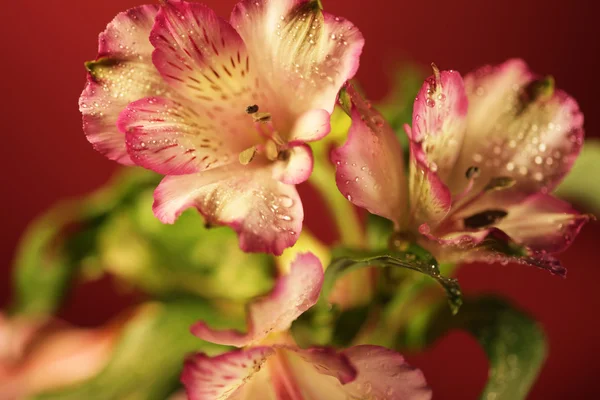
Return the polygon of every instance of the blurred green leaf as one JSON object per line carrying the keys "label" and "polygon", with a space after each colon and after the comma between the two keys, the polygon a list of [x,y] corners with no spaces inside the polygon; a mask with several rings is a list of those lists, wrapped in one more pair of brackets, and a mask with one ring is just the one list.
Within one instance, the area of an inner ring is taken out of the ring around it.
{"label": "blurred green leaf", "polygon": [[90,196],[87,200],[71,200],[59,204],[32,222],[24,234],[18,246],[13,268],[13,276],[15,291],[11,312],[22,314],[35,315],[52,313],[58,308],[72,279],[79,271],[81,266],[95,263],[96,240],[99,228],[115,210],[131,201],[139,191],[158,182],[157,175],[138,169],[128,169],[126,173],[118,175],[108,186]]}
{"label": "blurred green leaf", "polygon": [[274,262],[270,255],[245,253],[239,249],[238,239],[234,231],[226,227],[214,228],[206,228],[202,219],[195,210],[189,210],[183,213],[173,225],[163,224],[152,214],[152,190],[146,190],[138,195],[136,201],[130,207],[112,215],[110,220],[103,226],[99,236],[99,256],[102,264],[109,271],[123,280],[151,294],[163,296],[171,293],[184,292],[207,298],[225,298],[235,300],[246,300],[266,292],[273,286]]}
{"label": "blurred green leaf", "polygon": [[394,231],[393,223],[391,221],[379,216],[369,213],[367,217],[366,232],[367,230],[367,239],[369,248],[373,250],[382,250],[388,248],[390,237]]}
{"label": "blurred green leaf", "polygon": [[575,162],[573,168],[556,190],[556,194],[561,197],[574,200],[581,203],[589,211],[600,217],[600,181],[595,174],[600,170],[600,140],[596,139],[587,139],[584,143],[581,153]]}
{"label": "blurred green leaf", "polygon": [[180,299],[165,303],[151,303],[127,325],[115,348],[113,356],[105,367],[97,376],[69,388],[65,388],[36,396],[37,400],[79,400],[83,399],[90,400],[122,399],[135,400],[164,400],[179,387],[178,383],[185,356],[192,352],[201,351],[212,355],[225,351],[225,347],[202,341],[191,334],[188,327],[200,319],[216,325],[225,323],[217,310],[208,303],[196,299]]}
{"label": "blurred green leaf", "polygon": [[333,253],[333,260],[325,272],[323,287],[319,302],[325,304],[336,282],[341,276],[357,269],[367,267],[398,267],[415,271],[425,274],[436,280],[446,291],[450,307],[453,313],[458,312],[462,302],[461,291],[456,279],[444,277],[440,272],[438,264],[433,256],[417,245],[411,245],[404,251],[393,251],[389,250],[379,251],[360,251],[343,248],[336,249]]}
{"label": "blurred green leaf", "polygon": [[489,379],[479,399],[510,400],[521,400],[525,398],[539,373],[545,359],[547,349],[545,336],[539,325],[529,316],[502,299],[490,297],[466,298],[459,315],[452,316],[442,305],[427,312],[420,313],[418,318],[411,321],[406,336],[401,341],[410,348],[423,348],[453,329],[465,330],[475,337],[484,350],[490,363]]}

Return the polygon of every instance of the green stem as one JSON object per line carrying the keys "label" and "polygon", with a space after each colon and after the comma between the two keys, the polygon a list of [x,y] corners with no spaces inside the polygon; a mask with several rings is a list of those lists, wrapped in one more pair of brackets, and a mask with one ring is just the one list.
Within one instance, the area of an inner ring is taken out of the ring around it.
{"label": "green stem", "polygon": [[363,247],[365,243],[365,238],[362,225],[354,208],[350,202],[340,193],[335,183],[335,171],[328,158],[324,146],[313,146],[314,157],[315,159],[313,171],[309,181],[319,192],[323,198],[335,222],[341,242],[346,246],[357,247]]}

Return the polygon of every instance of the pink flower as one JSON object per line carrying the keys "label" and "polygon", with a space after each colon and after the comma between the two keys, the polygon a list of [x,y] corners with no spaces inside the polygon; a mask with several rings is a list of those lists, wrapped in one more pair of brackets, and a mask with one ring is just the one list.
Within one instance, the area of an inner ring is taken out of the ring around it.
{"label": "pink flower", "polygon": [[315,0],[243,0],[235,8],[228,23],[204,5],[176,0],[164,0],[161,7],[150,5],[138,7],[118,15],[100,36],[98,60],[88,63],[88,83],[80,99],[86,135],[95,148],[109,158],[128,165],[135,164],[166,175],[155,192],[154,213],[162,222],[171,223],[187,208],[196,207],[209,223],[229,225],[239,233],[241,249],[278,254],[295,243],[302,226],[303,208],[294,185],[307,180],[312,170],[312,154],[305,142],[318,140],[330,131],[329,120],[339,89],[356,72],[363,41],[361,34],[349,21],[323,13]]}
{"label": "pink flower", "polygon": [[246,334],[233,331],[217,331],[200,322],[191,329],[193,333],[203,339],[221,344],[247,347],[214,357],[198,354],[191,357],[186,361],[182,377],[182,381],[191,400],[246,399],[320,399],[325,400],[343,398],[430,399],[431,393],[421,372],[408,366],[401,355],[391,350],[378,346],[362,345],[339,351],[328,348],[299,349],[287,334],[266,337],[273,332],[285,332],[294,320],[316,303],[323,283],[323,270],[319,261],[313,254],[300,254],[292,264],[289,274],[280,277],[271,295],[250,304],[248,314],[248,328]]}
{"label": "pink flower", "polygon": [[463,78],[455,71],[439,71],[434,67],[435,74],[426,80],[414,103],[412,127],[406,127],[410,145],[410,163],[407,177],[401,149],[390,126],[350,86],[349,91],[352,101],[352,124],[347,142],[332,155],[337,167],[336,179],[339,190],[354,204],[392,221],[400,236],[416,238],[442,259],[467,261],[477,259],[527,262],[560,274],[565,270],[549,254],[565,250],[589,217],[578,213],[566,203],[549,194],[568,172],[579,152],[583,141],[583,117],[575,100],[562,91],[555,90],[552,78],[540,78],[531,73],[521,60],[510,60],[497,67],[487,66]]}
{"label": "pink flower", "polygon": [[99,329],[82,329],[66,326],[55,321],[31,320],[21,316],[17,319],[8,319],[0,314],[0,398],[4,400],[20,399],[44,392],[75,384],[96,375],[108,362],[117,339],[124,324],[115,324]]}

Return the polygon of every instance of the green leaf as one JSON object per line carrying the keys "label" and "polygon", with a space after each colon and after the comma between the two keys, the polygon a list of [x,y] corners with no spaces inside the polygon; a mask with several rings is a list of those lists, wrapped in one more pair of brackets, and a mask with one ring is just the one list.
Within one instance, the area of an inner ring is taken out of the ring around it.
{"label": "green leaf", "polygon": [[333,260],[325,272],[323,286],[319,302],[325,305],[337,279],[349,272],[366,267],[399,267],[419,272],[427,275],[436,280],[446,291],[452,313],[458,312],[462,302],[461,291],[456,279],[445,277],[441,275],[437,261],[426,251],[417,245],[412,245],[405,251],[359,251],[342,248],[333,251]]}
{"label": "green leaf", "polygon": [[499,298],[482,297],[480,298],[466,299],[458,315],[452,317],[444,307],[434,308],[432,312],[420,314],[418,319],[413,320],[404,339],[409,348],[423,348],[453,329],[465,330],[474,336],[485,351],[490,364],[489,379],[480,398],[484,400],[490,399],[499,400],[524,400],[539,373],[545,359],[547,349],[545,336],[541,328],[531,317]]}
{"label": "green leaf", "polygon": [[130,169],[125,173],[118,175],[109,186],[94,194],[85,200],[73,200],[60,203],[32,222],[24,234],[18,246],[13,271],[15,295],[11,309],[13,313],[35,315],[52,313],[58,308],[71,281],[83,265],[92,265],[95,260],[97,235],[100,227],[109,217],[112,212],[126,204],[142,189],[158,182],[157,175],[140,169]]}
{"label": "green leaf", "polygon": [[591,212],[600,218],[600,181],[594,175],[596,171],[600,170],[600,140],[594,139],[588,139],[585,142],[581,152],[570,172],[556,190],[556,195],[579,202]]}
{"label": "green leaf", "polygon": [[97,376],[74,386],[38,395],[34,399],[43,400],[95,400],[118,399],[139,400],[163,400],[178,388],[178,383],[185,356],[192,352],[201,351],[212,355],[225,351],[225,347],[205,342],[193,336],[189,331],[189,326],[200,319],[215,324],[225,323],[217,311],[207,303],[197,300],[180,299],[166,303],[151,303],[127,325],[115,348],[113,356],[106,366]]}

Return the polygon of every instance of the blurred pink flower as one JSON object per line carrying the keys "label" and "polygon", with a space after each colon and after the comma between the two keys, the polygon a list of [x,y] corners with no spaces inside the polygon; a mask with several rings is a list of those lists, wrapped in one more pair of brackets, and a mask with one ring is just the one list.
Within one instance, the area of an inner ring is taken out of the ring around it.
{"label": "blurred pink flower", "polygon": [[295,243],[302,228],[303,208],[294,185],[306,181],[312,170],[312,153],[306,142],[320,139],[330,131],[329,119],[340,87],[355,74],[364,41],[359,31],[349,22],[321,11],[318,2],[313,0],[243,0],[235,7],[228,23],[204,5],[176,0],[165,0],[160,7],[150,5],[138,7],[118,15],[100,36],[98,60],[88,63],[88,83],[79,101],[87,138],[102,154],[123,164],[135,164],[166,175],[155,192],[154,213],[162,222],[173,223],[186,208],[195,207],[203,214],[207,222],[228,225],[238,232],[242,250],[279,253]]}
{"label": "blurred pink flower", "polygon": [[467,261],[476,259],[527,262],[563,275],[564,270],[550,254],[565,250],[589,217],[578,213],[568,204],[550,194],[570,169],[581,148],[583,140],[583,117],[575,100],[560,90],[554,90],[554,79],[536,77],[521,60],[510,60],[496,67],[486,66],[462,78],[458,72],[434,70],[434,74],[425,81],[414,103],[412,127],[406,126],[410,149],[409,171],[406,177],[402,150],[392,129],[377,112],[349,86],[352,103],[352,124],[347,142],[332,154],[337,168],[336,179],[339,190],[354,204],[393,221],[398,235],[418,240],[444,260]]}
{"label": "blurred pink flower", "polygon": [[266,297],[253,302],[248,309],[248,328],[245,334],[234,331],[215,331],[202,322],[191,328],[194,334],[207,341],[244,348],[213,357],[202,354],[193,355],[186,361],[182,377],[182,381],[191,400],[244,399],[299,399],[308,398],[318,400],[344,398],[430,399],[431,393],[421,372],[409,366],[400,354],[386,348],[368,345],[356,346],[340,351],[329,348],[317,348],[301,349],[296,346],[287,331],[294,320],[317,302],[323,281],[323,272],[321,264],[313,254],[300,254],[292,264],[289,273],[279,278],[273,291]]}
{"label": "blurred pink flower", "polygon": [[55,320],[33,320],[22,317],[8,319],[0,314],[0,398],[4,400],[14,400],[24,398],[39,393],[71,385],[96,375],[106,364],[112,354],[112,350],[121,331],[122,323],[114,323],[104,328],[94,329],[81,329],[68,326]]}

